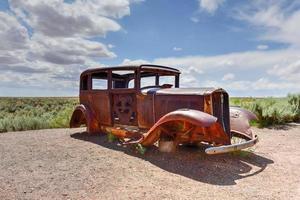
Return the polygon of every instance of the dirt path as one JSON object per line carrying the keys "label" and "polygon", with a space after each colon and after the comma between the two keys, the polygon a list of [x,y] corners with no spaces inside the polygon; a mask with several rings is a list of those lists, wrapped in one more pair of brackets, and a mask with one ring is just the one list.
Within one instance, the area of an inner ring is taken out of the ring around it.
{"label": "dirt path", "polygon": [[205,155],[201,149],[183,147],[175,154],[162,154],[154,147],[148,150],[143,156],[136,153],[133,148],[119,146],[115,143],[108,143],[106,136],[89,136],[84,133],[79,133],[84,129],[64,129],[18,132],[0,134],[0,199],[234,199],[300,199],[300,126],[286,128],[286,130],[262,129],[255,129],[261,139],[253,153],[243,152],[236,155],[231,154],[212,156]]}

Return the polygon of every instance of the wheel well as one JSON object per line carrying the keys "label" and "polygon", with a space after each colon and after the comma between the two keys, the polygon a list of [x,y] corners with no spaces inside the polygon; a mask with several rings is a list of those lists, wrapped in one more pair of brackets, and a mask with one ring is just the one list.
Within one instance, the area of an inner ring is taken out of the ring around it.
{"label": "wheel well", "polygon": [[70,128],[76,128],[82,126],[80,125],[84,125],[87,126],[87,122],[85,114],[80,110],[75,110],[72,115],[70,122]]}

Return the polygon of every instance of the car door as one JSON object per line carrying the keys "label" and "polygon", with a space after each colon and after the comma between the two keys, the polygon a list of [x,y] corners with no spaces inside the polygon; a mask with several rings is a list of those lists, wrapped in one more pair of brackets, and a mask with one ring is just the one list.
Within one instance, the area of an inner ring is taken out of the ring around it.
{"label": "car door", "polygon": [[87,97],[88,104],[91,109],[95,115],[99,124],[111,126],[112,124],[111,114],[110,97],[108,87],[108,73],[105,71],[101,72],[93,73],[91,75],[91,88],[88,96]]}
{"label": "car door", "polygon": [[[115,124],[128,125],[132,125],[136,126],[137,124],[137,102],[136,98],[135,79],[136,75],[134,70],[123,70],[121,71],[112,71],[112,87],[110,91],[111,95],[112,103],[111,108],[112,106],[112,114],[113,112],[112,119],[114,123]],[[129,82],[131,83],[133,84],[129,84]]]}

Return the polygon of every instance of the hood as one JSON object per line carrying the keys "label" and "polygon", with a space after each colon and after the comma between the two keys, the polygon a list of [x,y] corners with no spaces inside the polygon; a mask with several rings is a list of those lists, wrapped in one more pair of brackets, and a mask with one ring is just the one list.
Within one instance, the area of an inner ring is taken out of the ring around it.
{"label": "hood", "polygon": [[[221,88],[216,88],[209,87],[205,88],[175,88],[159,89],[151,92],[152,94],[154,93],[157,95],[207,95],[211,94],[215,92],[224,92],[226,91]],[[150,91],[146,92],[149,94]]]}

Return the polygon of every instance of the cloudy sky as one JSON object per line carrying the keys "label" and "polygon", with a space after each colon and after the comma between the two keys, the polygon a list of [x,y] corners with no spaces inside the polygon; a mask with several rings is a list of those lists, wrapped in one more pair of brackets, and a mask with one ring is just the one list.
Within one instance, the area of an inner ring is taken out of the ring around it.
{"label": "cloudy sky", "polygon": [[290,92],[300,92],[300,2],[296,0],[252,0],[246,1],[224,0],[0,0],[0,96],[78,96],[78,80],[80,72],[88,68],[135,63],[153,63],[176,67],[182,71],[181,86],[186,87],[216,86],[225,88],[232,96],[284,96]]}

